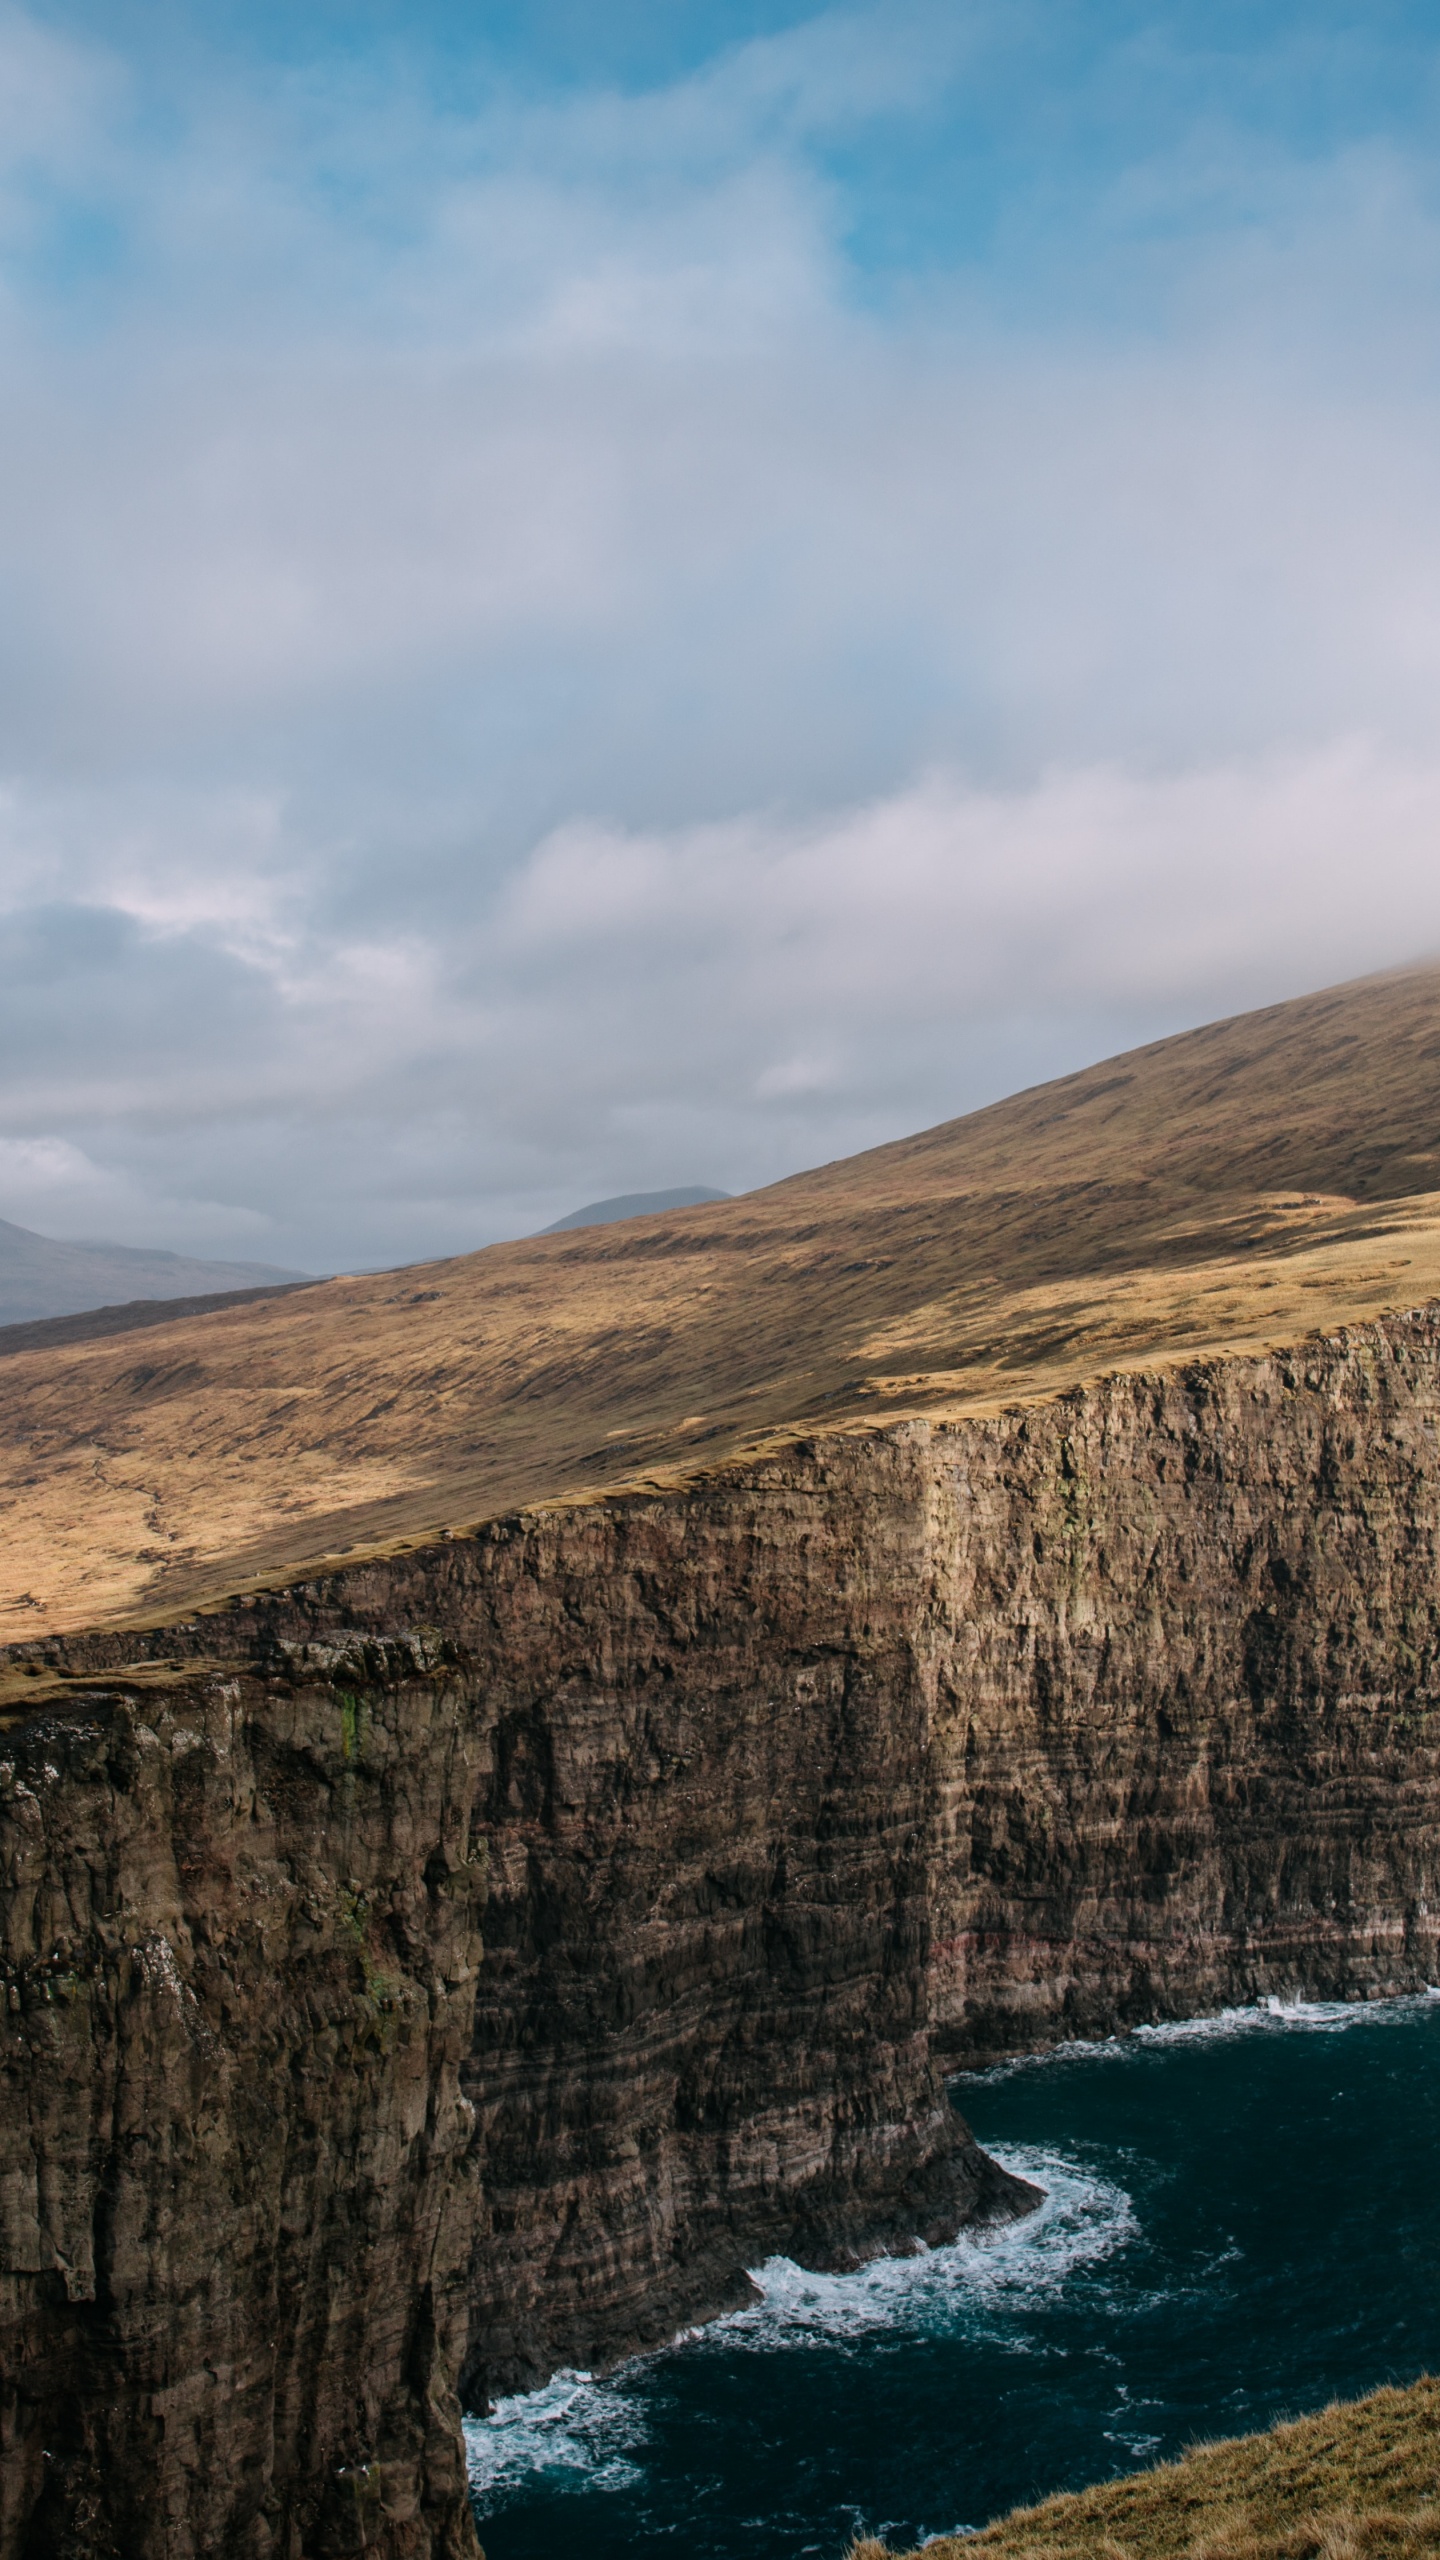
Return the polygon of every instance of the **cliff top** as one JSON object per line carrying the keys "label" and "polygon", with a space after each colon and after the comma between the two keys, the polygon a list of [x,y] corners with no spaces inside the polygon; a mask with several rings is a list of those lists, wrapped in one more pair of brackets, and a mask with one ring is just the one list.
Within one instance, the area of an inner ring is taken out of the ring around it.
{"label": "cliff top", "polygon": [[[1429,2560],[1440,2546],[1440,2383],[1428,2377],[1407,2389],[1385,2388],[1360,2401],[1333,2405],[1315,2416],[1253,2435],[1198,2448],[1181,2460],[1015,2512],[979,2533],[926,2544],[925,2560],[1097,2560],[1278,2560]],[[872,2541],[854,2545],[850,2560],[891,2560],[882,2544]]]}
{"label": "cliff top", "polygon": [[14,1348],[5,1360],[0,1452],[0,1640],[14,1642],[78,1627],[164,1621],[241,1588],[295,1578],[338,1556],[420,1540],[518,1507],[687,1473],[793,1435],[922,1413],[990,1412],[1107,1372],[1287,1341],[1440,1293],[1440,968],[1377,977],[1155,1043],[937,1128],[747,1195],[150,1323],[143,1332]]}

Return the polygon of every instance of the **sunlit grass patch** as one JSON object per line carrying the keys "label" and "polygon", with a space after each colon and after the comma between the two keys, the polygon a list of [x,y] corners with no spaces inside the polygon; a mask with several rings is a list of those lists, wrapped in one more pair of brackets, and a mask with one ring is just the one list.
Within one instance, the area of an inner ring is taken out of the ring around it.
{"label": "sunlit grass patch", "polygon": [[[1440,2381],[1427,2377],[1407,2389],[1387,2388],[1260,2434],[1198,2447],[1178,2461],[1016,2511],[977,2534],[943,2538],[925,2545],[926,2560],[994,2560],[1182,2560],[1427,2560],[1440,2552]],[[878,2540],[855,2544],[848,2560],[893,2560]]]}

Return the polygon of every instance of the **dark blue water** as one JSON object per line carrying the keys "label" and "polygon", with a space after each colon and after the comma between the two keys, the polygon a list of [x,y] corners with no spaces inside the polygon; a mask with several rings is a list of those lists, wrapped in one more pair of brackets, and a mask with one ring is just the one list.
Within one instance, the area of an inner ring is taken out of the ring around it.
{"label": "dark blue water", "polygon": [[568,2375],[468,2428],[479,2526],[489,2560],[677,2560],[839,2560],[854,2532],[875,2531],[900,2544],[983,2521],[1013,2504],[1166,2457],[1199,2435],[1235,2432],[1440,2365],[1440,1998],[1361,2009],[1252,2012],[1064,2052],[965,2081],[960,2097],[981,2140],[1049,2190],[1041,2213],[1000,2235],[832,2279],[809,2276],[780,2259],[757,2271],[765,2301],[599,2383]]}

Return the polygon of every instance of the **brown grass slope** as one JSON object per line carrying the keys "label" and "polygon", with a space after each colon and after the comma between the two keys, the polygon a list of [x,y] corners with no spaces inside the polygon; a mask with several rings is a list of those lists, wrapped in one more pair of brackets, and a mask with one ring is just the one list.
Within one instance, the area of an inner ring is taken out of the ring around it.
{"label": "brown grass slope", "polygon": [[[1406,2390],[1390,2388],[1268,2432],[1198,2448],[1180,2461],[1014,2512],[978,2534],[944,2538],[925,2545],[925,2560],[1105,2560],[1382,2560],[1428,2560],[1440,2551],[1440,2382],[1427,2377]],[[853,2547],[850,2560],[891,2560],[882,2543],[868,2540]]]}
{"label": "brown grass slope", "polygon": [[523,1505],[689,1471],[793,1432],[852,1427],[904,1412],[994,1410],[1108,1371],[1295,1337],[1440,1292],[1440,969],[1374,978],[1151,1045],[933,1130],[729,1201],[521,1243],[183,1318],[128,1336],[21,1351],[0,1364],[0,1639],[171,1616],[247,1584],[293,1578],[330,1555],[413,1540]]}

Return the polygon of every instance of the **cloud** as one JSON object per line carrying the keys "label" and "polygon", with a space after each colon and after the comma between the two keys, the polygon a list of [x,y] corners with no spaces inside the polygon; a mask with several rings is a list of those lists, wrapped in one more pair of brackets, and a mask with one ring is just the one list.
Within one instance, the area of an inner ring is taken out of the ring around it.
{"label": "cloud", "polygon": [[262,1215],[212,1201],[159,1199],[92,1159],[68,1141],[56,1138],[15,1141],[0,1138],[0,1185],[10,1222],[83,1241],[98,1236],[124,1242],[128,1234],[147,1237],[158,1213],[171,1233],[185,1242],[196,1238],[209,1247],[254,1245],[263,1240],[269,1223]]}
{"label": "cloud", "polygon": [[[659,1185],[681,1168],[736,1189],[991,1099],[1012,1086],[1169,1027],[1440,949],[1440,760],[1420,763],[1360,736],[1329,746],[1144,777],[1117,764],[1055,769],[1029,784],[995,788],[939,769],[891,796],[801,819],[772,813],[660,831],[573,820],[549,833],[515,869],[450,901],[446,934],[366,945],[317,927],[224,948],[229,919],[146,932],[109,909],[30,931],[21,977],[37,993],[8,1021],[12,1138],[0,1148],[0,1181],[62,1228],[139,1240],[159,1198],[190,1244],[347,1234],[370,1262],[456,1247],[544,1223],[577,1189]],[[63,1135],[23,1136],[29,1126],[86,1132],[89,1161]],[[133,935],[125,970],[108,969],[111,936]],[[133,1009],[122,1025],[103,1006],[117,987]],[[129,1082],[113,1079],[115,1051],[126,1050]]]}
{"label": "cloud", "polygon": [[0,1132],[0,1215],[44,1195],[71,1232],[94,1232],[101,1183],[117,1237],[217,1247],[257,1221],[269,1258],[315,1267],[482,1242],[606,1192],[695,1179],[738,1186],[923,1122],[1136,1037],[1433,946],[1440,598],[1440,391],[1432,355],[1440,218],[1412,112],[1333,111],[1323,133],[1290,128],[1295,29],[1254,37],[1230,84],[1166,20],[1077,61],[1039,13],[827,11],[661,82],[555,87],[490,67],[441,97],[405,52],[276,64],[179,48],[177,69],[0,14],[22,113],[0,121]]}
{"label": "cloud", "polygon": [[994,790],[939,771],[893,797],[806,822],[754,819],[644,836],[572,824],[541,844],[507,891],[486,964],[498,985],[534,987],[537,1021],[563,991],[573,1039],[585,1049],[590,1110],[633,1109],[664,1048],[667,1104],[703,1114],[722,1100],[737,1134],[751,1105],[800,1107],[810,1144],[871,1118],[902,1128],[928,1092],[974,1101],[990,1045],[1018,1023],[1069,1025],[1088,1016],[1143,1028],[1341,977],[1440,947],[1440,763],[1410,763],[1360,737],[1331,747],[1144,777],[1116,765],[1054,770],[1029,787]]}

